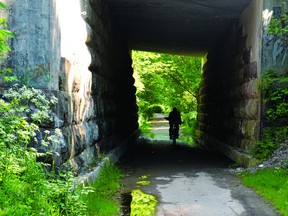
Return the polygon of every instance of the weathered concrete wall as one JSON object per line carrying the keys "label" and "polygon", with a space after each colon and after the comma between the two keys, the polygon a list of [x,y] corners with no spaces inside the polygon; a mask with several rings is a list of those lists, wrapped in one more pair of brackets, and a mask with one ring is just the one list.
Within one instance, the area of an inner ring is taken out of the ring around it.
{"label": "weathered concrete wall", "polygon": [[53,0],[49,1],[39,0],[22,1],[18,0],[10,1],[4,2],[9,6],[8,15],[9,25],[16,38],[12,40],[12,49],[10,65],[21,80],[23,84],[43,89],[49,95],[55,94],[59,101],[58,105],[54,109],[54,122],[47,128],[53,134],[56,128],[60,128],[61,133],[58,137],[60,145],[51,144],[50,150],[59,152],[55,157],[55,165],[59,166],[69,162],[74,168],[77,173],[84,171],[95,163],[100,150],[101,152],[108,151],[120,144],[138,129],[134,81],[132,76],[131,57],[125,44],[111,22],[105,2],[100,0],[91,1],[85,0]]}
{"label": "weathered concrete wall", "polygon": [[262,70],[260,71],[264,72],[271,69],[280,72],[280,73],[288,69],[288,45],[283,42],[279,37],[268,34],[267,29],[270,21],[273,16],[277,18],[283,13],[288,13],[288,3],[284,1],[280,0],[264,0],[263,17],[263,41]]}
{"label": "weathered concrete wall", "polygon": [[[11,40],[12,54],[13,58],[10,58],[10,65],[13,70],[14,74],[16,74],[21,82],[26,85],[41,88],[56,89],[58,88],[57,83],[58,78],[57,73],[59,71],[60,53],[59,45],[60,41],[59,36],[60,36],[57,22],[57,18],[55,8],[55,3],[52,1],[38,1],[34,0],[30,1],[10,0],[6,0],[2,1],[8,6],[6,16],[8,20],[9,28],[15,35],[16,39]],[[52,26],[53,31],[50,30]]]}
{"label": "weathered concrete wall", "polygon": [[238,22],[227,36],[219,46],[209,51],[204,69],[198,100],[198,122],[196,134],[200,143],[213,145],[215,148],[219,149],[236,162],[248,166],[254,162],[249,154],[252,150],[255,143],[259,139],[260,125],[260,94],[257,85],[258,85],[259,71],[261,55],[261,43],[258,41],[261,30],[261,12],[260,1],[253,1],[243,13]]}

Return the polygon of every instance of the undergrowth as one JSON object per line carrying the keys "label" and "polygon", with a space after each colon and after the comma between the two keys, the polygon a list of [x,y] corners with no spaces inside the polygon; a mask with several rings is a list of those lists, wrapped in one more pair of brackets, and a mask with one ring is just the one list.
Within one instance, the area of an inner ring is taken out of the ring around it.
{"label": "undergrowth", "polygon": [[[42,157],[50,153],[40,153],[35,149],[29,145],[35,141],[36,132],[40,132],[39,125],[51,121],[50,106],[57,102],[56,98],[52,98],[49,102],[46,98],[45,94],[41,91],[23,86],[12,88],[4,92],[3,99],[0,99],[0,198],[0,215],[77,215],[85,215],[86,209],[86,204],[79,199],[85,191],[73,185],[73,175],[69,172],[64,173],[60,172],[56,174],[50,164],[46,164],[41,162],[37,162],[37,158]],[[42,140],[42,146],[46,148],[53,142],[58,142],[56,134],[61,130],[56,130],[48,136],[46,141]],[[52,170],[50,173],[46,170]]]}
{"label": "undergrowth", "polygon": [[262,160],[268,159],[275,150],[277,148],[286,141],[288,132],[288,125],[287,121],[288,115],[288,72],[283,74],[279,74],[272,70],[269,70],[262,75],[261,82],[259,87],[262,91],[264,98],[265,109],[263,137],[256,145],[254,151],[254,156],[259,159]]}
{"label": "undergrowth", "polygon": [[114,197],[116,192],[120,189],[121,185],[121,180],[124,174],[116,165],[110,164],[105,166],[94,183],[91,185],[92,191],[85,195],[81,198],[87,205],[87,215],[96,216],[94,215],[101,216],[113,216],[118,215],[119,211],[119,205]]}

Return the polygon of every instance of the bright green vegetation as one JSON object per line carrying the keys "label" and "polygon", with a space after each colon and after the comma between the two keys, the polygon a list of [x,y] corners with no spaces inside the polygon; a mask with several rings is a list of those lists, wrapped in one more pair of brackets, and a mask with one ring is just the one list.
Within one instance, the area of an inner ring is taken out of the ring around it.
{"label": "bright green vegetation", "polygon": [[[53,153],[39,153],[36,149],[31,147],[31,143],[35,141],[36,135],[40,135],[40,125],[51,122],[51,106],[57,103],[57,99],[53,97],[48,101],[44,93],[40,90],[29,88],[25,86],[15,85],[14,87],[7,90],[0,99],[0,215],[38,215],[51,215],[55,216],[66,215],[76,216],[87,215],[107,216],[112,215],[117,215],[119,208],[113,197],[113,195],[121,185],[119,180],[122,175],[119,169],[112,165],[105,167],[94,184],[90,187],[83,187],[75,184],[75,179],[72,172],[63,172],[57,169],[51,164],[41,162],[37,162],[37,158],[53,158]],[[0,60],[2,64],[8,56],[6,52],[10,51],[8,40],[15,36],[7,29],[6,19],[0,18]],[[52,142],[55,146],[63,137],[59,128],[51,131],[46,130],[43,135],[44,139],[35,142],[41,143],[43,148],[48,149]],[[9,76],[11,69],[1,68],[0,73],[0,82],[19,81],[16,77]],[[37,66],[37,70],[31,70],[29,76],[32,77],[34,73],[44,70],[41,66]],[[0,9],[6,9],[6,6],[0,2]]]}
{"label": "bright green vegetation", "polygon": [[[0,198],[0,215],[85,215],[86,209],[85,204],[78,198],[86,191],[73,185],[73,177],[70,172],[62,173],[55,173],[53,165],[40,162],[36,162],[38,157],[52,157],[52,155],[42,153],[38,153],[36,149],[28,146],[36,137],[36,133],[39,133],[39,124],[51,121],[50,106],[57,102],[56,98],[52,98],[51,101],[47,101],[45,94],[39,90],[31,89],[24,86],[20,88],[16,87],[4,92],[4,100],[0,98]],[[46,131],[45,139],[41,141],[44,148],[49,148],[50,143],[59,141],[63,137],[59,129],[54,131]],[[33,104],[34,110],[32,111],[29,107]]]}
{"label": "bright green vegetation", "polygon": [[[0,215],[73,215],[77,216],[86,215],[95,215],[102,216],[116,215],[119,211],[118,206],[113,198],[113,194],[118,190],[121,184],[119,180],[122,174],[115,166],[109,165],[100,173],[99,177],[92,186],[93,193],[90,188],[82,187],[75,185],[75,180],[73,174],[69,172],[62,172],[54,168],[52,164],[37,162],[37,158],[42,157],[53,157],[52,153],[38,153],[36,149],[30,147],[30,143],[36,138],[36,134],[39,133],[39,124],[51,122],[50,107],[58,101],[53,97],[49,102],[46,98],[45,94],[41,91],[23,86],[22,88],[14,87],[4,92],[4,100],[0,98]],[[42,146],[48,149],[51,143],[57,144],[63,136],[58,128],[53,131],[45,131],[44,139],[41,142]],[[33,104],[34,110],[32,111],[29,107]]]}
{"label": "bright green vegetation", "polygon": [[[53,164],[48,164],[40,162],[36,162],[39,157],[53,157],[53,155],[48,153],[40,153],[29,145],[35,141],[37,133],[40,133],[39,125],[51,122],[50,107],[57,102],[56,98],[52,98],[49,102],[42,91],[31,88],[15,86],[9,89],[3,93],[3,98],[0,98],[0,215],[51,215],[55,216],[60,215],[85,215],[86,209],[86,205],[79,199],[86,190],[73,185],[73,175],[69,172],[63,173],[59,170],[54,169]],[[0,63],[2,64],[8,55],[6,54],[10,50],[8,39],[15,36],[7,29],[6,19],[0,18]],[[43,148],[49,149],[49,146],[52,142],[57,143],[62,137],[60,130],[56,130],[50,131],[45,131],[44,140],[38,140],[42,145]],[[0,82],[16,81],[16,77],[8,76],[12,69],[1,68],[0,73]],[[0,1],[0,9],[6,9],[6,6]]]}
{"label": "bright green vegetation", "polygon": [[287,99],[288,91],[288,70],[286,73],[278,74],[274,71],[271,70],[264,73],[261,79],[260,88],[264,96],[265,108],[265,116],[263,137],[261,141],[259,141],[254,150],[254,153],[257,158],[263,160],[268,158],[274,151],[277,147],[286,140],[288,131],[288,124],[287,120],[288,116],[288,97]]}
{"label": "bright green vegetation", "polygon": [[[0,83],[4,81],[6,82],[15,80],[15,77],[13,76],[7,76],[13,71],[9,68],[1,67],[1,65],[6,58],[7,56],[7,52],[9,52],[11,50],[8,42],[9,38],[13,38],[14,36],[12,32],[7,29],[7,22],[5,18],[0,17]],[[6,10],[7,8],[5,4],[3,4],[0,0],[0,10]]]}
{"label": "bright green vegetation", "polygon": [[121,185],[121,180],[123,176],[123,172],[116,166],[111,163],[103,168],[96,180],[90,187],[92,190],[84,196],[83,195],[82,199],[87,205],[87,215],[95,216],[93,215],[102,216],[113,216],[119,214],[119,205],[116,201],[115,197],[115,193],[120,189]]}
{"label": "bright green vegetation", "polygon": [[[254,150],[254,156],[261,160],[268,159],[271,155],[283,142],[287,141],[288,125],[287,121],[288,113],[288,72],[287,68],[283,68],[283,71],[269,70],[262,74],[260,86],[259,86],[262,91],[265,107],[263,137],[257,144]],[[246,173],[242,175],[243,184],[252,188],[259,194],[269,201],[277,210],[285,216],[288,216],[288,175],[287,166],[282,169],[277,168],[273,169],[266,169],[253,173]],[[281,38],[284,44],[287,43],[288,23],[287,14],[282,14],[281,16],[272,18],[272,19],[268,27],[268,33],[278,38]],[[284,1],[283,4],[287,4]]]}
{"label": "bright green vegetation", "polygon": [[136,95],[139,108],[139,118],[140,128],[146,128],[147,122],[152,118],[154,113],[169,113],[175,106],[181,113],[182,119],[184,123],[181,128],[189,128],[183,131],[188,132],[190,136],[193,135],[193,128],[196,122],[197,110],[197,101],[196,97],[201,79],[202,67],[202,58],[174,55],[164,54],[147,52],[133,51],[132,55],[133,61],[135,84],[137,91]]}
{"label": "bright green vegetation", "polygon": [[[7,29],[7,23],[6,19],[2,18],[0,18],[0,52],[0,60],[6,59],[5,58],[5,52],[6,54],[9,50],[10,52],[10,47],[8,43],[8,39],[14,37],[13,33]],[[7,9],[6,5],[1,2],[0,3],[0,9],[5,10]]]}
{"label": "bright green vegetation", "polygon": [[155,215],[155,213],[157,202],[156,198],[152,195],[143,193],[141,190],[137,189],[135,190],[133,190],[131,196],[132,194],[131,211],[130,216],[151,216]]}
{"label": "bright green vegetation", "polygon": [[[264,126],[262,139],[258,142],[254,150],[254,156],[260,160],[264,160],[268,158],[280,144],[287,140],[288,128],[288,124],[287,120],[288,114],[288,69],[287,67],[280,71],[271,69],[262,74],[260,86],[259,86],[262,92],[265,106],[264,108],[265,110],[263,125]],[[288,44],[288,15],[284,13],[276,17],[273,17],[270,22],[268,28],[268,33],[277,38],[280,38],[286,47]],[[287,6],[287,2],[282,2],[283,9]]]}
{"label": "bright green vegetation", "polygon": [[272,169],[265,169],[252,174],[250,173],[243,174],[242,178],[243,184],[257,190],[255,191],[266,199],[281,213],[285,216],[288,216],[288,198],[287,200],[288,194],[288,170]]}
{"label": "bright green vegetation", "polygon": [[[281,38],[283,42],[287,44],[288,42],[288,36],[287,38],[288,30],[288,15],[287,13],[283,13],[279,16],[275,17],[274,16],[271,20],[268,27],[268,34],[269,32],[272,36],[273,35],[277,36]],[[287,7],[287,3],[288,2],[284,1],[282,3],[281,1],[282,8],[286,8]]]}

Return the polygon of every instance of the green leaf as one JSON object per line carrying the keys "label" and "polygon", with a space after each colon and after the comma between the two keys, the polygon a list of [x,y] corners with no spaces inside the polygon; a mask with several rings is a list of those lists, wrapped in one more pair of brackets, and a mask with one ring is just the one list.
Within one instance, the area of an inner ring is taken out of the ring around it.
{"label": "green leaf", "polygon": [[4,9],[5,11],[7,8],[7,7],[4,3],[0,2],[0,8]]}

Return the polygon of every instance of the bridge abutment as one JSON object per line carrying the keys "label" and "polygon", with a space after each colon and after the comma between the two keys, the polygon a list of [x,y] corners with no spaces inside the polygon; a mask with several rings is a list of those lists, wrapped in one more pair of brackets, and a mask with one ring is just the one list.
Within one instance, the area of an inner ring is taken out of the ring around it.
{"label": "bridge abutment", "polygon": [[256,37],[256,35],[260,32],[262,24],[260,19],[262,11],[258,1],[254,1],[243,12],[237,23],[235,23],[229,33],[219,42],[219,46],[209,51],[206,62],[203,69],[203,75],[198,98],[198,122],[196,134],[198,140],[200,144],[210,145],[219,150],[238,163],[247,166],[253,165],[255,161],[251,155],[254,146],[259,138],[261,125],[261,117],[260,113],[261,105],[261,95],[258,87],[260,75],[260,66],[259,62],[261,51],[261,47]]}

